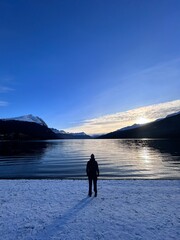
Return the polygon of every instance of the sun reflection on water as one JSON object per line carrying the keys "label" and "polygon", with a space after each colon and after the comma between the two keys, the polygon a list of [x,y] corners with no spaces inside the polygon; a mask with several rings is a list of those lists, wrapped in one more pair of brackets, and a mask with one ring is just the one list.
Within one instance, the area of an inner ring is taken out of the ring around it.
{"label": "sun reflection on water", "polygon": [[[179,141],[160,140],[148,139],[121,139],[109,140],[105,139],[101,140],[97,139],[89,140],[67,140],[31,142],[24,142],[17,150],[17,145],[12,145],[12,143],[6,142],[1,143],[0,148],[0,169],[1,177],[33,177],[44,177],[73,178],[78,178],[82,179],[86,178],[86,164],[89,159],[91,154],[95,154],[95,157],[99,164],[100,172],[100,178],[115,179],[144,179],[179,178],[179,164],[180,160]],[[8,151],[13,148],[14,151]]]}
{"label": "sun reflection on water", "polygon": [[151,163],[151,155],[150,151],[147,147],[143,147],[140,151],[140,156],[145,162],[146,163]]}

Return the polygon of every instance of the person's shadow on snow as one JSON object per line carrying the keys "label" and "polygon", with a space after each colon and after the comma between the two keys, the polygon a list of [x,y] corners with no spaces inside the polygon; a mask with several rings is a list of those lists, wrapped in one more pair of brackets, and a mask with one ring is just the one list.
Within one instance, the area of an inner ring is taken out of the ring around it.
{"label": "person's shadow on snow", "polygon": [[48,226],[44,227],[45,228],[41,230],[41,233],[39,229],[37,235],[33,236],[34,237],[38,240],[39,239],[51,239],[51,237],[53,237],[57,231],[60,232],[62,231],[65,225],[67,225],[68,221],[69,221],[75,218],[79,212],[89,204],[93,199],[94,198],[85,197],[87,198],[85,198],[78,202],[75,206],[70,209],[65,213],[61,216],[57,218]]}

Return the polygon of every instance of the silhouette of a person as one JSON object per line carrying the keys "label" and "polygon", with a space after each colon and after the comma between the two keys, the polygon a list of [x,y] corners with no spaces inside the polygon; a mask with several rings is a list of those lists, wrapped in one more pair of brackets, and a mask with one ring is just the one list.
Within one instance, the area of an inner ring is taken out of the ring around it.
{"label": "silhouette of a person", "polygon": [[92,181],[94,186],[95,198],[97,195],[97,178],[99,175],[99,170],[97,161],[95,159],[94,154],[91,154],[91,157],[89,161],[87,162],[86,171],[88,177],[89,183],[89,191],[88,195],[91,196],[92,194]]}

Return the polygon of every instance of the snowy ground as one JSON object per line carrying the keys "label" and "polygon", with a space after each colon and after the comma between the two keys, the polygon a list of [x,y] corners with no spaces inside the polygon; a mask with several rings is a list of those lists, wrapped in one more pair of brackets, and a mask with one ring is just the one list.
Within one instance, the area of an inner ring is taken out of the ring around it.
{"label": "snowy ground", "polygon": [[93,239],[134,240],[138,239],[149,240],[161,239],[160,240],[180,239],[180,180],[128,180],[116,181],[98,180],[98,197],[87,197],[87,181],[74,180],[0,180],[0,239],[5,240],[28,240],[63,239],[74,240]]}

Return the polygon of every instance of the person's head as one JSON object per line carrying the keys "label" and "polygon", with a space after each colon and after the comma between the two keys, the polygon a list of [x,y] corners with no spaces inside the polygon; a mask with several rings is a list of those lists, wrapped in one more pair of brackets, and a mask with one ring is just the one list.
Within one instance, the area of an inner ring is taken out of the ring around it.
{"label": "person's head", "polygon": [[91,154],[91,159],[90,157],[91,160],[95,160],[95,158],[94,154]]}

